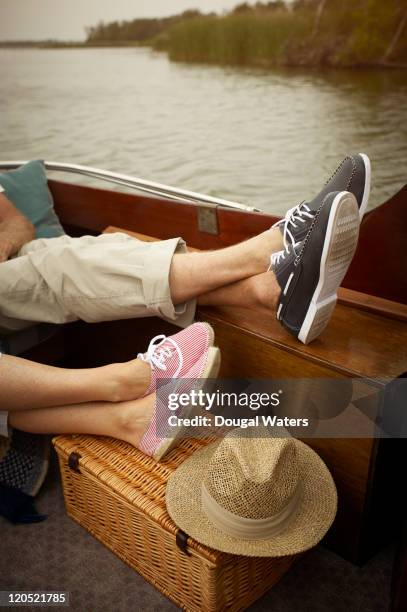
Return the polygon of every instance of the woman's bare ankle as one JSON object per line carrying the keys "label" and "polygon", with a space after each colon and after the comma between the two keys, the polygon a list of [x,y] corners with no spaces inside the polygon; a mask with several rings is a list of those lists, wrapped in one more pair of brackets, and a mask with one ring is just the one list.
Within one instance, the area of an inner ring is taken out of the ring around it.
{"label": "woman's bare ankle", "polygon": [[149,364],[139,359],[135,359],[128,362],[112,364],[105,366],[106,370],[105,385],[107,392],[107,397],[103,398],[107,401],[118,402],[122,402],[139,398],[143,396],[149,387],[151,379],[151,368]]}
{"label": "woman's bare ankle", "polygon": [[155,405],[155,394],[151,394],[147,396],[137,400],[122,402],[117,406],[116,429],[115,437],[130,443],[131,445],[137,446],[149,427],[154,413]]}

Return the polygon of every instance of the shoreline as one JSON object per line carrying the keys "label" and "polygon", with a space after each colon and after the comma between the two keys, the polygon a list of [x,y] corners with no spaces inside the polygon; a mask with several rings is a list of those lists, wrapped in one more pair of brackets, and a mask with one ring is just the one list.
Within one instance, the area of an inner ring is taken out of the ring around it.
{"label": "shoreline", "polygon": [[393,62],[355,63],[335,65],[329,63],[305,62],[270,62],[264,61],[235,63],[231,62],[180,60],[171,58],[169,50],[164,48],[161,49],[154,46],[154,41],[145,42],[133,41],[102,41],[95,43],[82,42],[30,41],[0,42],[0,49],[30,49],[47,50],[51,49],[58,50],[80,49],[117,48],[148,48],[158,53],[166,53],[171,62],[211,66],[229,66],[247,68],[261,68],[265,70],[272,70],[278,68],[299,68],[317,70],[357,70],[370,69],[393,70],[407,70],[407,64]]}

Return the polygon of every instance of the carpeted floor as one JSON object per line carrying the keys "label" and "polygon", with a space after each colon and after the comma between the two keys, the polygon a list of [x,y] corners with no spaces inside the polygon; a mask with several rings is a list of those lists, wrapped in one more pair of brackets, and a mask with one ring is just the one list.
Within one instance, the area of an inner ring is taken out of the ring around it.
{"label": "carpeted floor", "polygon": [[[62,590],[70,592],[70,609],[74,612],[157,612],[178,610],[175,606],[83,529],[66,516],[55,456],[50,472],[38,499],[37,506],[40,512],[48,514],[49,518],[43,524],[12,526],[0,518],[1,547],[0,564],[0,590]],[[323,548],[319,546],[298,562],[279,584],[249,609],[254,612],[387,612],[389,604],[389,591],[393,551],[389,547],[361,568],[356,567]],[[20,608],[26,611],[31,608]]]}

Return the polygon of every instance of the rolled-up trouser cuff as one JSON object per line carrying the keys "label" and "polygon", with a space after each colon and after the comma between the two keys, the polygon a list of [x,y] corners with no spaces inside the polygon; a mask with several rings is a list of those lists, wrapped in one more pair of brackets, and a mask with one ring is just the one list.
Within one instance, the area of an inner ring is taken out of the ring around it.
{"label": "rolled-up trouser cuff", "polygon": [[169,281],[170,267],[174,253],[184,253],[187,251],[185,241],[181,238],[167,239],[156,244],[160,246],[156,249],[152,248],[148,254],[148,268],[149,274],[143,277],[142,282],[145,301],[149,311],[164,319],[173,322],[182,327],[186,327],[192,323],[195,317],[196,303],[195,298],[189,301],[175,306],[172,302]]}
{"label": "rolled-up trouser cuff", "polygon": [[10,331],[23,328],[36,322],[65,323],[79,319],[91,322],[153,316],[158,316],[184,327],[193,321],[195,310],[195,300],[175,306],[172,302],[169,281],[170,266],[174,253],[187,250],[184,241],[179,238],[155,242],[144,242],[121,232],[97,236],[83,236],[79,238],[63,237],[33,241],[23,248],[20,255],[14,259],[1,264],[0,277],[0,328]]}

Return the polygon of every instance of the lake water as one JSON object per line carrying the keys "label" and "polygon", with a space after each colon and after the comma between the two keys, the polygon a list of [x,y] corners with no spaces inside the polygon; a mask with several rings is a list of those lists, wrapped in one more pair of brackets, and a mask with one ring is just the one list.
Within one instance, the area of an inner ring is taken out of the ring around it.
{"label": "lake water", "polygon": [[371,207],[383,202],[407,181],[407,73],[396,71],[337,71],[281,70],[270,72],[259,70],[171,63],[165,54],[155,53],[148,49],[105,48],[60,50],[0,49],[0,158],[4,160],[39,158],[94,166],[234,200],[277,213],[315,194],[346,153],[363,151],[370,155],[373,166]]}

